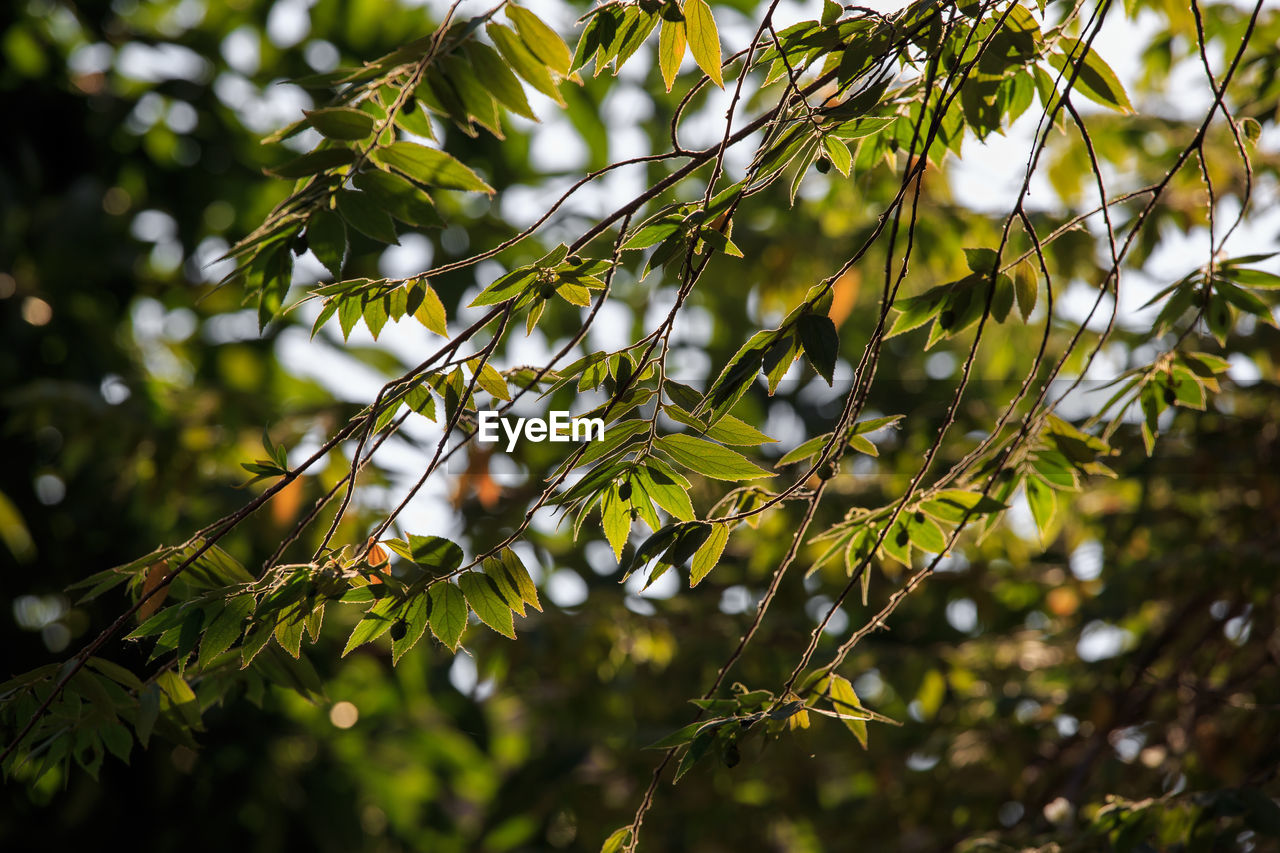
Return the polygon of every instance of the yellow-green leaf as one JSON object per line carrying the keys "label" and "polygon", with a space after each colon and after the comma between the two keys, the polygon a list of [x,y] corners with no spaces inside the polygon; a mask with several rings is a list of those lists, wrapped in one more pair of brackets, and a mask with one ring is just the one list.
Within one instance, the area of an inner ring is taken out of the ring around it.
{"label": "yellow-green leaf", "polygon": [[659,63],[666,90],[669,92],[679,71],[686,49],[686,21],[672,21],[664,18],[661,25],[659,41]]}
{"label": "yellow-green leaf", "polygon": [[432,585],[429,589],[430,601],[430,612],[429,623],[433,635],[452,651],[457,651],[459,640],[467,622],[468,608],[463,594],[457,586],[446,581]]}
{"label": "yellow-green leaf", "polygon": [[515,639],[515,633],[512,612],[489,578],[482,574],[474,572],[467,572],[459,576],[459,585],[467,603],[483,623],[502,635]]}
{"label": "yellow-green leaf", "polygon": [[555,31],[527,9],[510,3],[506,9],[506,14],[514,24],[518,33],[537,58],[561,76],[568,76],[572,55],[567,45]]}
{"label": "yellow-green leaf", "polygon": [[717,28],[709,4],[704,0],[687,0],[683,10],[685,15],[685,28],[689,49],[698,65],[718,87],[723,88],[723,82],[721,70],[721,48]]}
{"label": "yellow-green leaf", "polygon": [[715,524],[708,538],[699,548],[692,561],[690,576],[690,587],[694,587],[717,565],[729,538],[729,524]]}

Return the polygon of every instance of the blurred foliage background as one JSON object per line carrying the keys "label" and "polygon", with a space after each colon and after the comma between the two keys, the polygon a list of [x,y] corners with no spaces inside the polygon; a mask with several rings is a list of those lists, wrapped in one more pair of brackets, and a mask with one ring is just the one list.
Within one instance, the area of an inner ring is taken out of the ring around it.
{"label": "blurred foliage background", "polygon": [[[1059,512],[1053,535],[1040,537],[1025,510],[958,554],[844,665],[866,705],[904,724],[873,727],[866,752],[833,720],[748,752],[737,767],[700,767],[674,788],[664,784],[646,824],[646,846],[656,850],[1014,849],[1056,841],[1072,848],[1276,849],[1280,630],[1274,579],[1280,566],[1280,336],[1267,324],[1241,320],[1227,346],[1235,376],[1205,412],[1178,411],[1149,460],[1132,423],[1119,431],[1118,479],[1097,483]],[[119,610],[118,596],[75,607],[59,590],[90,572],[128,561],[238,507],[248,497],[239,463],[258,454],[260,431],[301,446],[351,417],[364,392],[336,393],[296,356],[310,318],[259,329],[233,288],[215,289],[221,252],[260,222],[286,189],[260,172],[284,157],[258,140],[312,104],[308,90],[283,81],[372,58],[430,31],[443,10],[380,0],[80,0],[27,0],[0,10],[0,95],[8,129],[0,137],[0,352],[2,636],[6,671],[61,659]],[[100,778],[52,773],[30,788],[11,782],[0,810],[0,843],[12,850],[123,842],[145,849],[590,850],[632,815],[656,757],[639,749],[688,721],[688,708],[732,647],[797,521],[779,512],[732,544],[723,565],[699,587],[641,597],[625,586],[597,530],[575,544],[566,529],[538,528],[530,551],[551,600],[546,613],[521,621],[517,643],[474,629],[458,658],[423,644],[394,670],[382,646],[338,658],[349,625],[335,615],[312,657],[326,684],[327,703],[277,691],[210,710],[198,750],[161,744],[102,766]],[[447,228],[417,236],[417,259],[457,257],[495,244],[536,215],[569,177],[617,158],[620,144],[661,151],[681,88],[666,96],[651,60],[636,73],[567,87],[565,116],[507,129],[507,140],[445,138],[504,192],[496,201],[446,200]],[[738,220],[734,238],[755,261],[716,260],[679,350],[693,382],[721,365],[763,318],[780,315],[866,235],[898,179],[884,170],[810,190],[790,209],[780,188]],[[1091,115],[1097,147],[1127,187],[1156,179],[1200,118],[1177,110],[1177,76],[1196,60],[1191,17],[1181,4],[1142,0],[1124,4],[1150,37],[1140,56],[1140,120]],[[962,351],[897,337],[886,348],[893,370],[871,397],[877,413],[908,415],[906,425],[838,479],[825,521],[898,493],[937,429]],[[481,459],[417,520],[473,546],[514,527],[553,450],[533,446],[523,475],[489,476]],[[949,163],[927,174],[913,272],[928,280],[962,269],[959,250],[999,233],[986,199],[960,193]],[[802,581],[797,570],[732,679],[764,688],[786,673],[844,573],[834,565]],[[1232,97],[1264,129],[1254,162],[1260,211],[1275,201],[1280,13],[1265,10]],[[1040,334],[1033,323],[985,344],[957,434],[987,423],[1013,392]],[[1202,184],[1186,169],[1165,197],[1132,265],[1202,261],[1176,246],[1206,224]],[[823,432],[839,395],[799,382],[747,398],[742,415],[773,435]],[[341,461],[283,493],[227,545],[249,567],[265,560],[295,517],[344,472]],[[837,289],[843,340],[866,340],[878,295],[875,254]],[[1078,140],[1063,135],[1051,146],[1053,192],[1067,206],[1092,189]],[[315,345],[352,376],[393,371],[410,353],[358,342],[342,351],[322,334]],[[1101,277],[1095,234],[1083,229],[1053,244],[1053,265],[1080,284]],[[645,312],[671,294],[620,274],[616,323],[646,329]],[[1123,324],[1105,356],[1115,370],[1150,360],[1149,327]],[[1205,8],[1208,37],[1233,50],[1248,12],[1223,3]],[[359,542],[398,472],[389,462],[341,536]],[[470,299],[484,270],[433,279],[451,313]],[[396,270],[397,256],[353,245],[352,271]],[[870,610],[852,602],[840,629],[859,625],[898,580],[876,574]],[[1260,217],[1243,238],[1249,251],[1275,250],[1275,217]],[[577,329],[576,312],[543,321],[549,345]],[[1211,162],[1232,163],[1230,136],[1219,126],[1210,136]],[[607,194],[569,215],[561,233],[578,232]],[[741,24],[758,10],[747,0],[715,7]],[[1228,207],[1242,189],[1226,165],[1219,200]],[[547,7],[566,29],[583,7]],[[140,664],[142,653],[117,643],[117,658]],[[1036,223],[1057,224],[1061,210],[1044,209]]]}

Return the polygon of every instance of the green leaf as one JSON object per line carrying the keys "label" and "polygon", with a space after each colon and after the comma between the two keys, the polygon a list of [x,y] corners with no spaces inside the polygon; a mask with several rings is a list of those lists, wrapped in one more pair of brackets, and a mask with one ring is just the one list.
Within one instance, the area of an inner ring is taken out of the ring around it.
{"label": "green leaf", "polygon": [[372,170],[355,175],[352,183],[369,196],[390,215],[407,224],[419,228],[440,228],[445,224],[428,194],[402,177],[386,172]]}
{"label": "green leaf", "polygon": [[706,721],[698,721],[685,726],[672,733],[645,747],[645,749],[667,749],[680,746],[693,740],[700,730],[710,724]]}
{"label": "green leaf", "polygon": [[430,627],[434,636],[452,651],[456,652],[462,634],[467,624],[468,608],[463,593],[455,584],[446,581],[434,584],[427,589],[430,599]]}
{"label": "green leaf", "polygon": [[724,88],[721,70],[721,47],[717,26],[714,20],[711,9],[706,0],[686,0],[684,7],[686,33],[689,49],[698,65],[719,88]]}
{"label": "green leaf", "polygon": [[692,521],[695,515],[693,508],[686,490],[688,485],[682,485],[672,476],[673,472],[662,471],[657,463],[639,468],[636,472],[635,476],[646,494],[663,509],[675,517],[683,521]]}
{"label": "green leaf", "polygon": [[466,572],[459,576],[458,581],[467,603],[483,623],[498,633],[515,640],[514,624],[511,611],[489,578],[477,572]]}
{"label": "green leaf", "polygon": [[620,560],[622,552],[629,537],[632,524],[627,502],[620,498],[617,484],[611,484],[601,501],[601,518],[603,530],[616,559]]}
{"label": "green leaf", "polygon": [[695,554],[691,567],[690,576],[690,587],[696,586],[718,563],[727,544],[730,534],[730,524],[714,524],[711,533]]}
{"label": "green leaf", "polygon": [[670,92],[680,68],[686,50],[686,25],[684,21],[674,21],[664,18],[661,24],[659,42],[659,63],[666,90]]}
{"label": "green leaf", "polygon": [[773,476],[773,474],[760,467],[738,452],[712,442],[686,435],[676,434],[660,437],[655,445],[679,464],[696,472],[712,478],[731,481],[746,480]]}
{"label": "green leaf", "polygon": [[822,146],[830,161],[841,174],[846,177],[850,175],[853,164],[852,155],[847,144],[833,135],[823,137]]}
{"label": "green leaf", "polygon": [[486,362],[479,366],[479,371],[476,375],[476,381],[480,388],[496,399],[507,401],[512,400],[505,378],[490,364]]}
{"label": "green leaf", "polygon": [[702,435],[724,444],[739,446],[756,446],[777,441],[744,421],[731,415],[725,415],[709,427],[701,421],[688,413],[685,407],[675,405],[664,407],[664,412],[674,420],[698,430]]}
{"label": "green leaf", "polygon": [[889,338],[922,326],[940,312],[947,295],[947,285],[934,288],[922,295],[897,301],[893,307],[901,312],[885,337]]}
{"label": "green leaf", "polygon": [[1022,261],[1015,266],[1013,277],[1017,307],[1022,318],[1025,322],[1033,310],[1037,301],[1038,289],[1038,278],[1035,268],[1029,259]]}
{"label": "green leaf", "polygon": [[806,312],[799,317],[797,323],[800,340],[806,357],[817,372],[827,381],[830,387],[833,383],[833,373],[839,347],[839,338],[833,321],[827,315],[810,312]]}
{"label": "green leaf", "polygon": [[1080,40],[1066,39],[1059,43],[1057,51],[1049,56],[1050,63],[1064,75],[1064,82],[1070,79],[1071,71],[1063,71],[1068,62],[1068,55],[1072,56],[1071,64],[1079,70],[1074,85],[1081,93],[1097,103],[1114,108],[1124,113],[1132,113],[1133,109],[1125,90],[1114,72],[1093,49]]}
{"label": "green leaf", "polygon": [[536,122],[536,116],[529,104],[523,87],[518,79],[494,48],[473,39],[466,42],[465,50],[472,68],[479,80],[497,101],[512,111]]}
{"label": "green leaf", "polygon": [[427,625],[430,601],[428,593],[423,592],[410,599],[401,611],[400,618],[404,620],[405,633],[398,639],[393,639],[392,648],[392,659],[393,665],[397,664],[403,655],[418,643],[425,631]]}
{"label": "green leaf", "polygon": [[[829,678],[827,690],[833,709],[838,713],[846,715],[865,710],[862,705],[851,683],[843,676],[832,674]],[[845,725],[855,736],[862,747],[866,750],[868,742],[866,721],[861,719],[853,719],[846,717],[841,719]]]}
{"label": "green leaf", "polygon": [[1006,509],[1006,505],[990,497],[984,496],[979,493],[956,489],[942,490],[934,497],[923,502],[920,507],[923,512],[945,522],[956,524],[967,518],[972,519],[977,516],[989,514]]}
{"label": "green leaf", "polygon": [[337,207],[342,216],[349,225],[377,241],[388,244],[399,244],[395,227],[391,218],[376,201],[366,193],[341,189],[337,194]]}
{"label": "green leaf", "polygon": [[945,550],[946,538],[937,523],[923,512],[907,513],[904,525],[912,545],[924,552],[939,554]]}
{"label": "green leaf", "polygon": [[504,548],[499,557],[503,570],[523,601],[530,606],[541,612],[542,608],[534,581],[518,555],[511,548]]}
{"label": "green leaf", "polygon": [[430,331],[443,337],[448,337],[445,308],[434,288],[428,285],[424,279],[413,286],[413,292],[421,294],[421,301],[413,312],[414,318]]}
{"label": "green leaf", "polygon": [[501,598],[510,610],[522,617],[526,615],[525,603],[502,564],[500,559],[496,557],[486,557],[482,563],[482,572],[492,583]]}
{"label": "green leaf", "polygon": [[424,568],[439,574],[445,574],[456,569],[461,565],[464,555],[462,549],[455,543],[445,538],[433,536],[421,536],[410,534],[408,540],[412,560]]}
{"label": "green leaf", "polygon": [[398,141],[388,146],[376,149],[370,156],[374,162],[402,173],[411,179],[426,186],[468,191],[477,191],[491,194],[495,191],[474,172],[455,158],[443,151],[407,141]]}
{"label": "green leaf", "polygon": [[833,434],[829,432],[807,440],[787,453],[775,463],[775,467],[784,467],[799,461],[810,458],[818,454],[832,438]]}
{"label": "green leaf", "polygon": [[1042,536],[1047,532],[1056,510],[1056,498],[1053,489],[1035,477],[1027,477],[1024,483],[1028,502],[1035,522]]}
{"label": "green leaf", "polygon": [[225,604],[206,630],[201,641],[197,665],[201,669],[205,668],[210,662],[228,649],[240,636],[244,628],[247,617],[251,615],[256,605],[256,598],[250,594],[243,594],[233,598]]}
{"label": "green leaf", "polygon": [[354,152],[344,147],[332,147],[311,151],[274,168],[265,170],[268,174],[287,179],[295,179],[310,176],[329,169],[348,165],[355,160]]}
{"label": "green leaf", "polygon": [[617,853],[630,841],[631,835],[631,827],[628,825],[620,828],[611,833],[605,841],[600,849],[600,853]]}
{"label": "green leaf", "polygon": [[345,646],[341,656],[344,657],[357,647],[373,641],[389,630],[395,622],[393,615],[399,603],[393,597],[387,596],[380,600],[364,614],[361,620],[354,628]]}
{"label": "green leaf", "polygon": [[332,107],[311,111],[303,111],[309,123],[324,136],[332,139],[348,141],[362,140],[373,132],[375,120],[372,115],[350,107]]}
{"label": "green leaf", "polygon": [[987,248],[966,248],[963,250],[966,260],[966,264],[972,272],[985,276],[990,276],[999,259],[995,251]]}
{"label": "green leaf", "polygon": [[509,28],[500,24],[490,22],[486,27],[486,32],[494,42],[503,57],[516,73],[536,89],[554,100],[563,108],[566,104],[545,64],[536,56],[519,36]]}
{"label": "green leaf", "polygon": [[301,642],[305,628],[305,620],[301,614],[285,616],[276,624],[274,635],[279,645],[295,659],[299,658],[301,653]]}
{"label": "green leaf", "polygon": [[195,693],[187,682],[180,676],[171,670],[164,670],[155,676],[154,681],[176,709],[186,724],[193,729],[201,728],[201,715],[200,706]]}
{"label": "green leaf", "polygon": [[529,266],[517,269],[500,277],[485,289],[471,302],[469,307],[480,307],[499,304],[520,295],[536,281],[539,273],[539,267]]}
{"label": "green leaf", "polygon": [[556,32],[530,11],[514,4],[509,4],[506,8],[506,14],[515,25],[517,32],[538,59],[561,76],[568,76],[573,56],[568,47]]}
{"label": "green leaf", "polygon": [[1280,275],[1263,270],[1248,268],[1224,267],[1221,271],[1223,275],[1241,285],[1253,288],[1266,289],[1273,289],[1280,288]]}
{"label": "green leaf", "polygon": [[343,261],[346,251],[347,243],[346,228],[341,217],[326,208],[320,208],[311,214],[306,233],[307,243],[316,256],[336,279],[340,279]]}

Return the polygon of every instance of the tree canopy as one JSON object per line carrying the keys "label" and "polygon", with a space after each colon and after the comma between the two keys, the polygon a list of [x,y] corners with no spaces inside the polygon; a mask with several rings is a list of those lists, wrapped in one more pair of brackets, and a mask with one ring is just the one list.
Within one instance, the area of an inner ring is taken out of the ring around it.
{"label": "tree canopy", "polygon": [[[1280,515],[1276,217],[1280,10],[1242,2],[992,0],[859,4],[691,0],[402,4],[388,0],[31,2],[0,22],[0,86],[11,120],[0,160],[0,300],[9,341],[1,396],[10,458],[0,473],[0,536],[11,604],[0,705],[5,845],[96,843],[114,835],[141,846],[410,850],[1270,849],[1278,843]],[[533,423],[558,413],[600,422],[603,436],[539,441]],[[507,422],[484,441],[489,412]]]}

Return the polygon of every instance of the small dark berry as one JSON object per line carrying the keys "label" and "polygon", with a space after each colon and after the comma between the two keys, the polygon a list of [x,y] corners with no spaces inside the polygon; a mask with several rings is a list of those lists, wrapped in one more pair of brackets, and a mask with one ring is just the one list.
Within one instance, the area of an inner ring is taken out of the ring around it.
{"label": "small dark berry", "polygon": [[416,108],[416,100],[410,97],[404,104],[401,111],[406,115],[412,114]]}
{"label": "small dark berry", "polygon": [[939,324],[943,330],[950,329],[955,323],[957,318],[953,309],[946,309],[939,315]]}
{"label": "small dark berry", "polygon": [[829,172],[831,167],[831,162],[825,157],[820,157],[815,163],[815,169],[821,174],[825,174]]}
{"label": "small dark berry", "polygon": [[292,242],[291,249],[295,256],[299,256],[305,253],[308,249],[308,242],[305,234],[299,233]]}
{"label": "small dark berry", "polygon": [[573,267],[579,266],[583,263],[583,259],[579,255],[575,254],[571,255],[567,258],[567,262]]}
{"label": "small dark berry", "polygon": [[555,295],[556,291],[554,285],[546,284],[541,287],[540,296],[544,299],[548,299]]}
{"label": "small dark berry", "polygon": [[623,482],[619,488],[619,498],[623,500],[628,500],[632,493],[632,487],[629,480]]}
{"label": "small dark berry", "polygon": [[817,472],[818,477],[823,480],[828,480],[835,476],[836,471],[834,463],[826,462]]}
{"label": "small dark berry", "polygon": [[394,641],[398,641],[402,639],[406,636],[408,627],[406,620],[400,619],[394,623],[390,630],[390,635]]}
{"label": "small dark berry", "polygon": [[924,523],[925,519],[924,513],[920,511],[916,511],[914,514],[914,519],[916,523]]}
{"label": "small dark berry", "polygon": [[910,540],[906,531],[902,529],[897,535],[895,541],[897,546],[902,547],[906,546]]}

